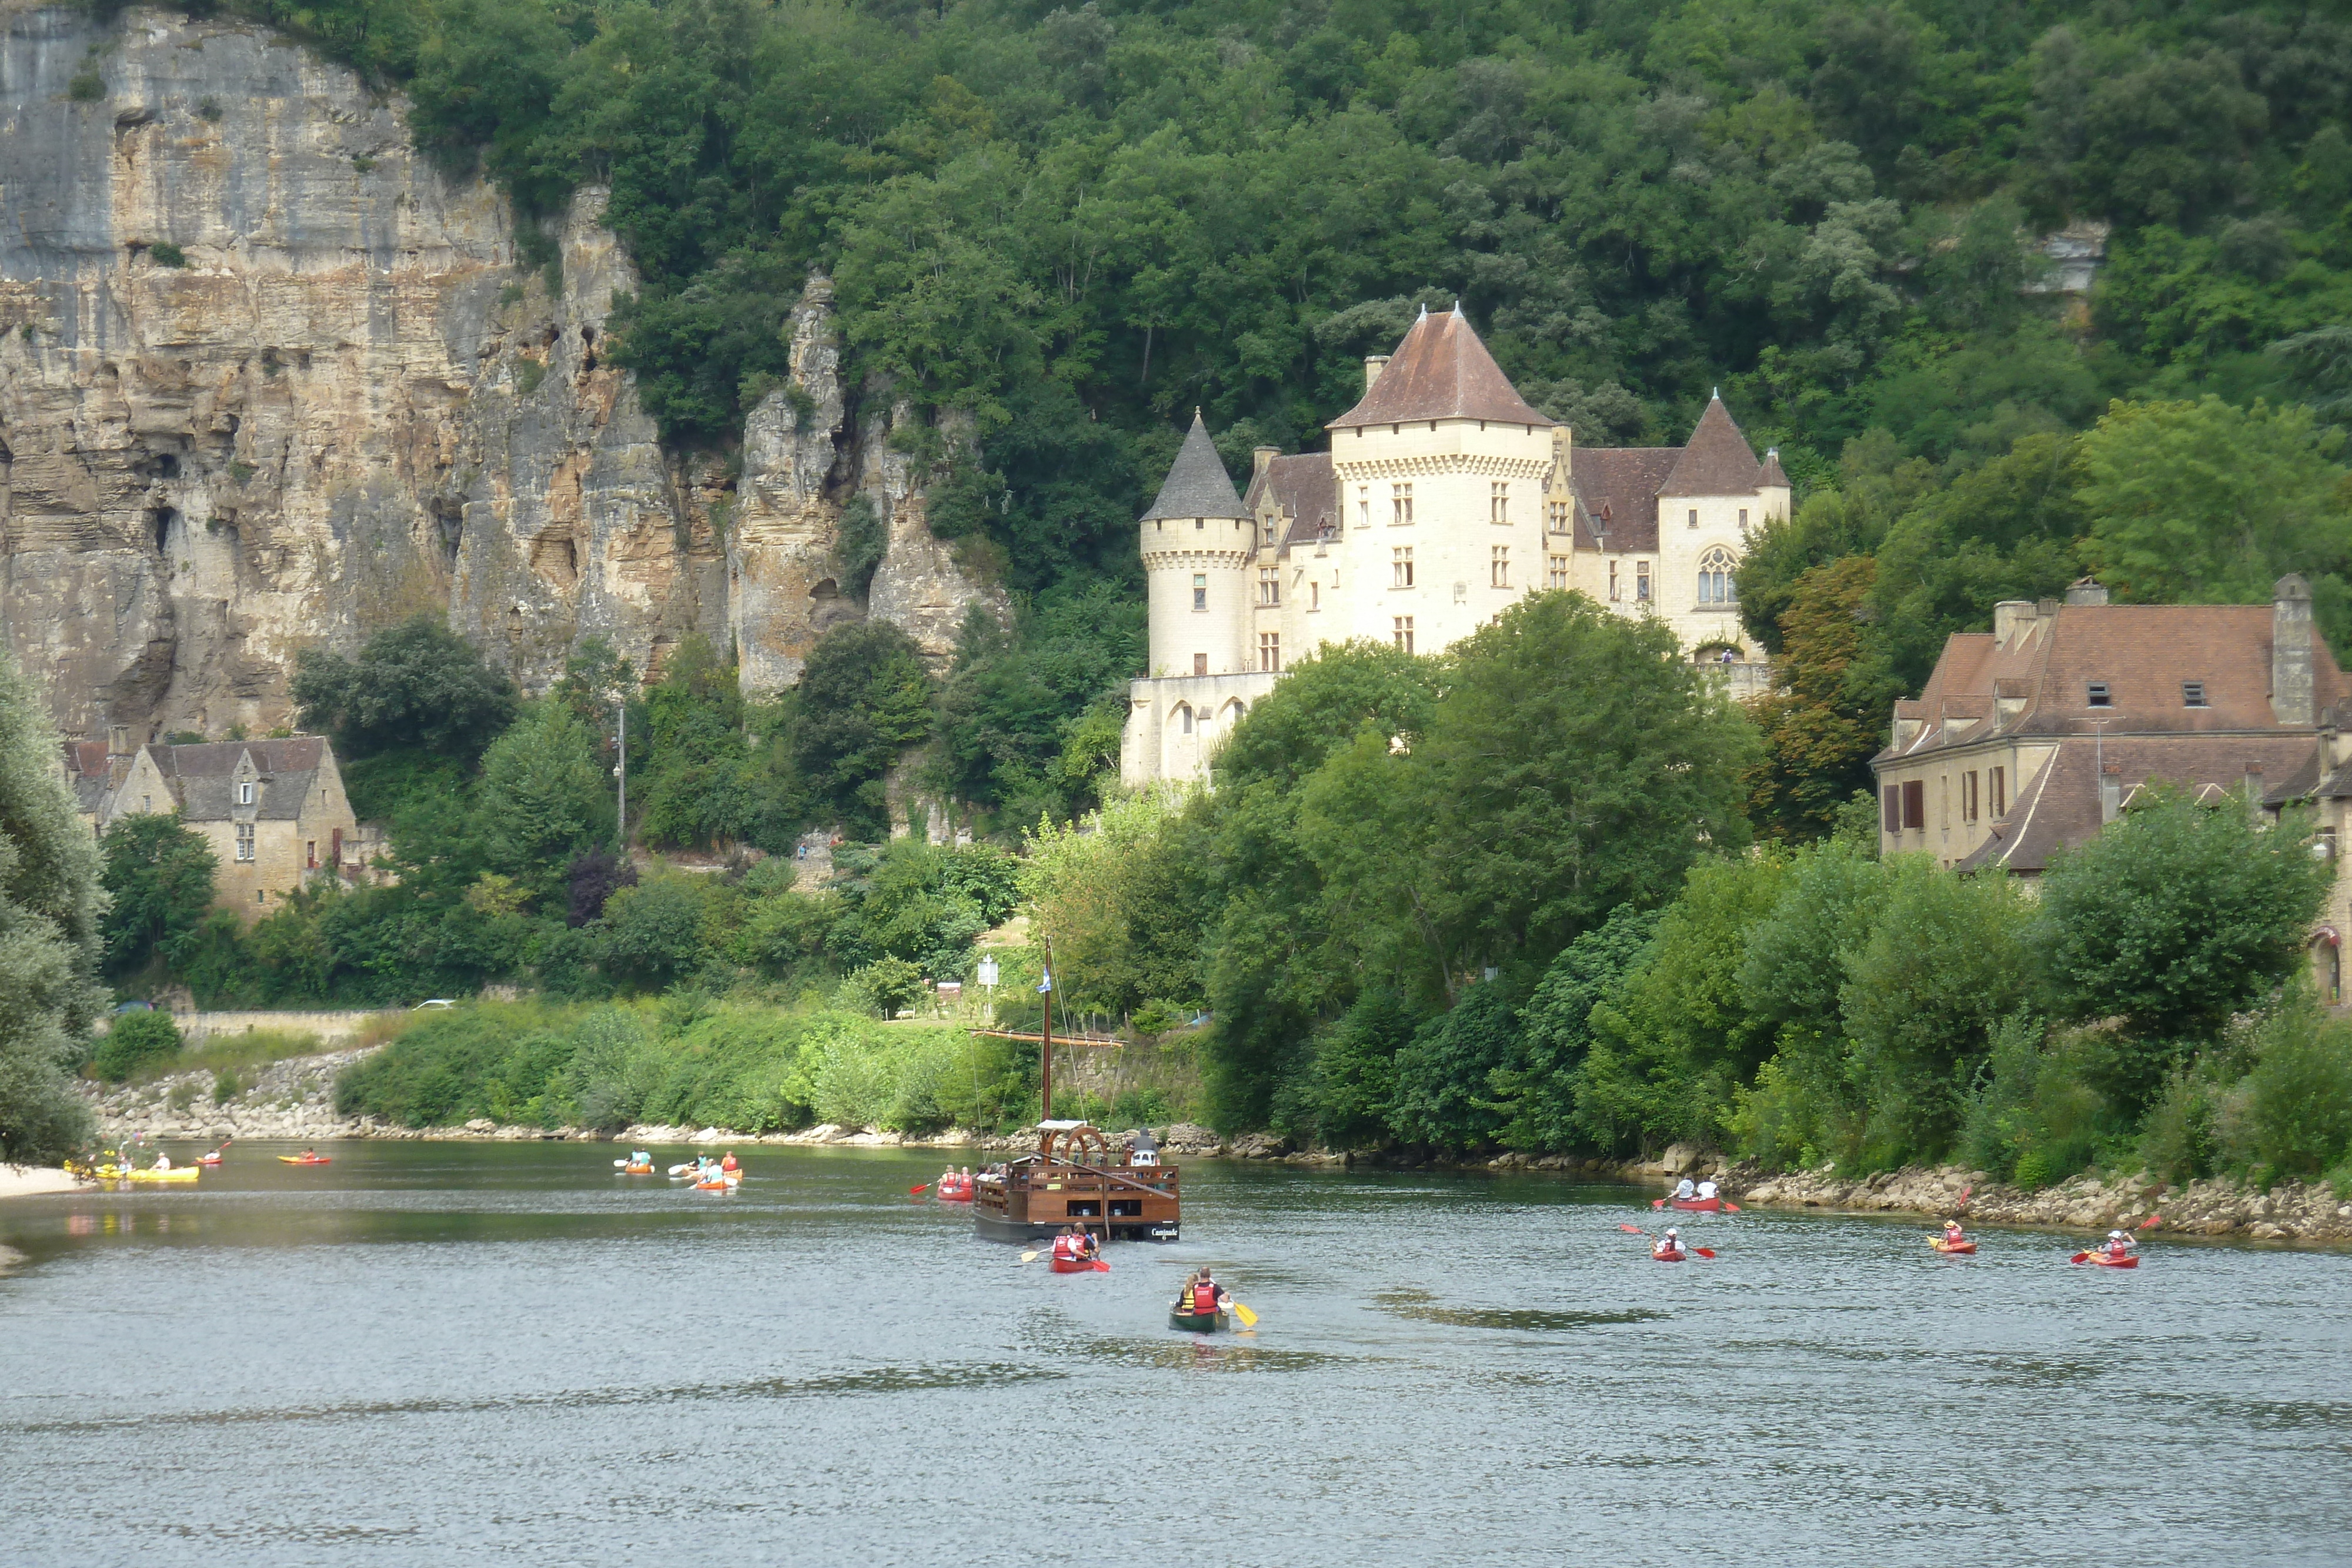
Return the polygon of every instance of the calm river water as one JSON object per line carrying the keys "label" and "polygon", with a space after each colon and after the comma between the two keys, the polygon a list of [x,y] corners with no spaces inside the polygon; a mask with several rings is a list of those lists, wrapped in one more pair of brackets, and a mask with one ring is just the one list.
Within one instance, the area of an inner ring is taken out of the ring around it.
{"label": "calm river water", "polygon": [[[1663,1267],[1616,1225],[1652,1218],[1628,1189],[1478,1174],[1359,1174],[1193,1162],[1181,1244],[1116,1246],[1111,1274],[1059,1278],[971,1235],[967,1211],[907,1197],[939,1165],[927,1155],[754,1148],[734,1198],[613,1174],[607,1145],[336,1144],[331,1166],[298,1171],[247,1145],[193,1190],[19,1201],[0,1207],[0,1239],[31,1260],[0,1281],[0,1560],[30,1564],[1171,1563],[2346,1563],[2352,1560],[2352,1257],[2158,1242],[2136,1275],[2067,1267],[2068,1238],[1990,1232],[1975,1260],[1936,1258],[1915,1223],[1769,1214],[1687,1218],[1716,1262]],[[1186,1269],[1207,1260],[1263,1318],[1254,1337],[1194,1338],[1166,1330],[1165,1304]]]}

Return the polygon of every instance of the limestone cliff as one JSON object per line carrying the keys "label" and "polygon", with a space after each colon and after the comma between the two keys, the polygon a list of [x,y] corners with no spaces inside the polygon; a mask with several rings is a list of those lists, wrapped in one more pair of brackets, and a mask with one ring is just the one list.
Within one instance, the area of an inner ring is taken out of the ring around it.
{"label": "limestone cliff", "polygon": [[923,526],[922,489],[843,394],[828,287],[814,279],[794,315],[793,378],[751,419],[740,468],[665,454],[625,373],[600,355],[612,296],[635,285],[593,190],[579,196],[559,236],[560,280],[519,266],[513,214],[490,187],[446,177],[410,148],[399,102],[264,28],[139,9],[102,26],[79,11],[0,1],[0,599],[9,644],[48,685],[59,727],[71,736],[121,723],[138,734],[284,724],[293,655],[306,644],[352,648],[372,630],[421,610],[441,613],[536,690],[583,635],[603,634],[644,671],[694,632],[739,645],[751,688],[787,685],[825,626],[864,612],[840,594],[835,548],[842,506],[866,486],[891,529],[873,605],[944,656],[965,606],[982,596]]}

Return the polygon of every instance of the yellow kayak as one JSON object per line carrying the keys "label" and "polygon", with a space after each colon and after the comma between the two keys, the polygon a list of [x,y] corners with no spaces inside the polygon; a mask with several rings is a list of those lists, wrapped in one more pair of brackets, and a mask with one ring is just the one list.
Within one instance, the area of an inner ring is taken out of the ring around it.
{"label": "yellow kayak", "polygon": [[119,1176],[119,1179],[126,1179],[134,1182],[194,1182],[200,1174],[198,1167],[191,1166],[163,1170],[152,1168],[136,1168]]}

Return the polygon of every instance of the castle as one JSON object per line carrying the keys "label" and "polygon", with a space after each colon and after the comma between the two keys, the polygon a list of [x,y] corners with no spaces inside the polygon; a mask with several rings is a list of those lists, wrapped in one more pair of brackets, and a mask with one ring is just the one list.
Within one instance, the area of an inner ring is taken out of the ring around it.
{"label": "castle", "polygon": [[1529,591],[1573,589],[1622,615],[1654,615],[1673,629],[1691,658],[1720,668],[1737,695],[1762,689],[1766,666],[1744,649],[1732,580],[1750,531],[1789,512],[1791,490],[1774,453],[1759,463],[1718,396],[1710,402],[1685,447],[1576,449],[1570,432],[1526,403],[1456,307],[1450,314],[1423,314],[1391,355],[1368,358],[1361,401],[1329,424],[1329,451],[1290,455],[1258,447],[1247,496],[1237,496],[1199,414],[1139,529],[1149,584],[1150,673],[1133,683],[1122,744],[1121,776],[1128,784],[1203,779],[1217,744],[1292,663],[1327,644],[1370,638],[1423,654],[1444,650]]}

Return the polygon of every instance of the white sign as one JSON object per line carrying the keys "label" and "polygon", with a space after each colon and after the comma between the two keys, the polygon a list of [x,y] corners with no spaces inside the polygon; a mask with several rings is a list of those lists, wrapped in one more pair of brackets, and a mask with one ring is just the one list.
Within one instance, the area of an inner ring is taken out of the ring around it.
{"label": "white sign", "polygon": [[997,960],[992,956],[983,956],[979,962],[976,970],[976,979],[982,987],[992,989],[999,982],[1000,971]]}

